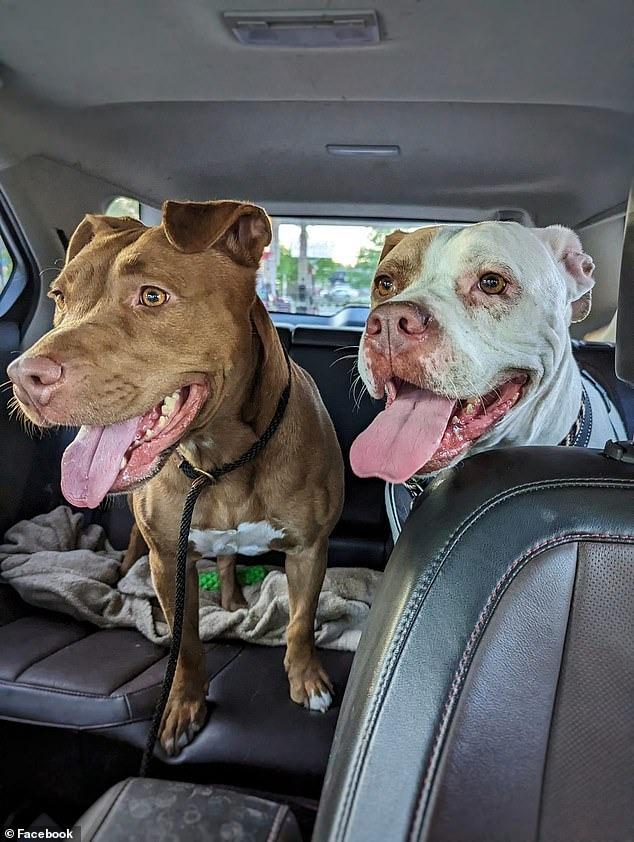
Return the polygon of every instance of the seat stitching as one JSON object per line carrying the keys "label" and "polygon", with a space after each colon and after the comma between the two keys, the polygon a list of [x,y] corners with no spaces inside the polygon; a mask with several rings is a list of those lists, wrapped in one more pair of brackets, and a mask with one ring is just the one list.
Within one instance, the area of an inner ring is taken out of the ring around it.
{"label": "seat stitching", "polygon": [[241,646],[238,651],[234,655],[234,656],[227,661],[219,670],[210,677],[211,680],[215,679],[228,667],[245,651],[243,646]]}
{"label": "seat stitching", "polygon": [[68,642],[59,648],[42,655],[23,667],[16,675],[13,680],[14,682],[18,683],[22,675],[30,669],[43,663],[49,658],[56,656],[61,652],[79,642],[88,639],[95,632],[89,631],[82,635],[84,636]]}
{"label": "seat stitching", "polygon": [[132,677],[129,677],[112,690],[108,695],[114,698],[119,698],[131,696],[139,692],[143,692],[151,687],[157,686],[161,684],[161,679],[151,684],[133,691],[127,692],[119,692],[122,687],[134,680],[138,679],[167,657],[163,651],[156,660],[144,667]]}
{"label": "seat stitching", "polygon": [[[117,695],[114,693],[93,693],[62,688],[54,688],[49,686],[6,679],[0,679],[0,686],[10,687],[18,683],[20,686],[52,694],[60,694],[99,699],[120,699],[140,693],[145,692],[149,689],[160,685],[162,681],[158,681],[152,684],[129,693],[124,693]],[[245,650],[242,647],[238,652],[217,671],[210,676],[211,680],[215,678],[239,656]]]}
{"label": "seat stitching", "polygon": [[592,540],[606,542],[634,544],[634,537],[621,535],[609,535],[602,533],[570,533],[538,543],[510,564],[489,595],[472,631],[457,667],[444,704],[425,773],[422,780],[416,807],[411,823],[409,836],[410,842],[415,842],[434,778],[443,743],[449,729],[457,703],[461,693],[478,644],[504,594],[513,580],[528,563],[546,550],[569,543]]}
{"label": "seat stitching", "polygon": [[[467,529],[478,521],[482,515],[500,502],[513,497],[520,493],[529,493],[544,488],[587,486],[593,487],[593,481],[577,478],[572,480],[543,483],[539,482],[514,486],[485,501],[456,527],[436,556],[425,575],[415,588],[410,597],[406,611],[402,613],[387,657],[379,678],[376,690],[373,696],[367,722],[363,727],[361,735],[361,745],[356,755],[351,773],[352,782],[346,789],[341,813],[338,819],[335,834],[343,834],[349,815],[353,795],[356,788],[361,765],[364,759],[384,694],[391,679],[394,664],[401,652],[416,615],[424,599],[425,593],[428,587],[456,542]],[[594,482],[601,486],[606,482],[598,478]],[[612,482],[608,481],[608,487],[612,487]],[[623,483],[617,481],[618,488]],[[632,484],[627,480],[626,485]]]}
{"label": "seat stitching", "polygon": [[543,838],[542,830],[544,801],[546,778],[548,769],[551,740],[555,726],[556,710],[558,703],[570,642],[571,625],[573,620],[574,607],[579,586],[580,568],[580,551],[583,544],[577,543],[576,547],[574,575],[568,605],[568,613],[559,664],[558,674],[552,701],[548,726],[548,731],[541,765],[540,788],[537,812],[536,839]]}
{"label": "seat stitching", "polygon": [[[157,681],[149,685],[135,690],[117,694],[117,692],[126,682],[114,690],[110,695],[111,698],[116,698],[131,697],[144,692],[151,688],[162,685],[162,678]],[[240,655],[245,650],[242,645],[237,652],[215,672],[209,676],[210,680],[214,679]],[[138,678],[145,672],[155,666],[158,662],[167,657],[163,654],[159,660],[150,665],[135,677]],[[215,644],[213,648],[218,648]]]}
{"label": "seat stitching", "polygon": [[44,719],[35,719],[9,715],[0,714],[0,721],[41,726],[43,725],[48,727],[57,728],[61,730],[84,731],[93,731],[100,732],[104,730],[125,728],[129,725],[133,725],[137,723],[147,722],[148,717],[141,716],[130,719],[102,722],[94,722],[86,724],[70,723],[62,723],[55,721]]}
{"label": "seat stitching", "polygon": [[[43,685],[33,684],[26,682],[20,682],[17,686],[33,689],[39,692],[43,692],[51,694],[59,694],[98,699],[109,699],[113,697],[105,694],[93,693],[82,691],[71,690],[62,688],[54,688]],[[0,686],[10,687],[15,686],[16,682],[4,679],[0,679]]]}
{"label": "seat stitching", "polygon": [[500,503],[522,494],[528,494],[541,490],[552,490],[560,488],[626,488],[634,484],[631,480],[608,480],[599,477],[591,478],[576,477],[563,480],[519,484],[503,491],[485,501],[456,527],[436,556],[425,575],[411,594],[407,610],[401,615],[390,650],[380,674],[376,690],[372,698],[366,724],[362,727],[360,747],[355,756],[351,773],[351,782],[346,789],[341,811],[335,821],[334,838],[342,838],[347,824],[361,768],[383,699],[393,673],[393,666],[401,652],[430,584],[460,537],[484,515]]}

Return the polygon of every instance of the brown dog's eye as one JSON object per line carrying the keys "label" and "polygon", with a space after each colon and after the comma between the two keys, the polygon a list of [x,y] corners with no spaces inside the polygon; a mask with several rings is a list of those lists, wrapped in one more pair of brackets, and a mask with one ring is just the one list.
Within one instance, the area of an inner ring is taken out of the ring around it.
{"label": "brown dog's eye", "polygon": [[375,279],[375,284],[379,295],[384,296],[390,294],[394,289],[394,283],[390,277],[383,275],[379,276]]}
{"label": "brown dog's eye", "polygon": [[156,307],[165,303],[168,299],[168,294],[162,290],[156,287],[146,286],[141,289],[140,299],[140,303],[149,307]]}
{"label": "brown dog's eye", "polygon": [[496,273],[486,273],[480,277],[478,285],[481,290],[487,294],[494,295],[502,293],[505,289],[507,285],[507,281],[500,275]]}

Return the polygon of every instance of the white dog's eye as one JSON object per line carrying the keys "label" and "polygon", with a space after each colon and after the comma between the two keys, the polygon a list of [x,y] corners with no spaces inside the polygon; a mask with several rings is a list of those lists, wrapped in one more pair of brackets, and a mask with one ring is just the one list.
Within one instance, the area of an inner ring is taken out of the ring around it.
{"label": "white dog's eye", "polygon": [[385,275],[380,275],[375,280],[375,284],[379,295],[384,296],[390,294],[394,289],[394,283],[391,278]]}
{"label": "white dog's eye", "polygon": [[478,285],[481,290],[487,294],[492,295],[500,294],[506,289],[507,281],[500,275],[496,273],[486,273],[480,277]]}

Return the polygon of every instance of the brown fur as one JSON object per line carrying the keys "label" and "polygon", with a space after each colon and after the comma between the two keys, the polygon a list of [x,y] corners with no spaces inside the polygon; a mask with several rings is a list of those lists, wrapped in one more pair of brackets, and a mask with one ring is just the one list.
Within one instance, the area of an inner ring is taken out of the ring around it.
{"label": "brown fur", "polygon": [[[267,427],[287,380],[287,363],[277,333],[255,292],[255,267],[270,236],[269,220],[262,209],[240,202],[167,203],[162,226],[147,228],[135,220],[87,216],[71,239],[66,267],[52,285],[66,297],[56,313],[53,328],[23,356],[46,356],[63,365],[64,375],[44,408],[22,407],[37,424],[108,424],[143,413],[182,385],[193,382],[208,383],[211,394],[177,448],[196,466],[208,470],[241,456]],[[315,610],[326,567],[328,537],[340,514],[343,494],[343,462],[334,430],[311,376],[292,362],[290,400],[281,425],[262,454],[202,493],[194,514],[193,529],[231,529],[241,523],[264,520],[285,531],[276,548],[285,552],[290,604],[285,663],[293,701],[306,705],[310,694],[333,689],[315,653],[313,635]],[[190,483],[178,468],[180,456],[173,452],[157,475],[134,490],[132,500],[136,523],[124,564],[125,569],[148,547],[153,582],[168,622],[172,622],[176,545],[183,502]],[[177,753],[182,743],[191,739],[204,722],[206,675],[198,629],[198,590],[193,553],[189,563],[188,597],[182,649],[161,732],[161,742],[168,753]],[[244,603],[235,578],[235,556],[219,559],[223,606],[234,609]],[[160,308],[137,307],[140,287],[153,284],[170,292],[171,300]]]}
{"label": "brown fur", "polygon": [[[434,238],[440,230],[440,226],[428,226],[407,234],[399,229],[386,236],[375,275],[376,280],[382,276],[387,276],[394,282],[394,289],[389,296],[381,296],[375,282],[371,290],[371,306],[375,307],[402,291],[419,277],[423,272],[426,251]],[[407,243],[393,254],[394,248],[407,236]]]}

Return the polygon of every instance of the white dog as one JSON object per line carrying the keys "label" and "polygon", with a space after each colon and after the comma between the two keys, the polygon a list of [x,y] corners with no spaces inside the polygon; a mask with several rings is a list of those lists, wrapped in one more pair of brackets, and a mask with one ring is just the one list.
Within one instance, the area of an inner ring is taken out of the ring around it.
{"label": "white dog", "polygon": [[[601,448],[608,438],[625,438],[624,423],[598,383],[580,371],[572,355],[568,325],[586,317],[590,309],[594,265],[574,232],[561,226],[532,230],[511,222],[486,222],[466,227],[427,227],[408,234],[398,231],[387,237],[372,288],[372,307],[359,349],[358,367],[369,393],[376,398],[387,396],[386,407],[352,445],[350,456],[352,468],[360,476],[376,476],[397,484],[428,477],[474,453],[497,446],[566,444]],[[394,508],[394,489],[388,486],[388,509]],[[392,529],[399,532],[402,509]]]}

